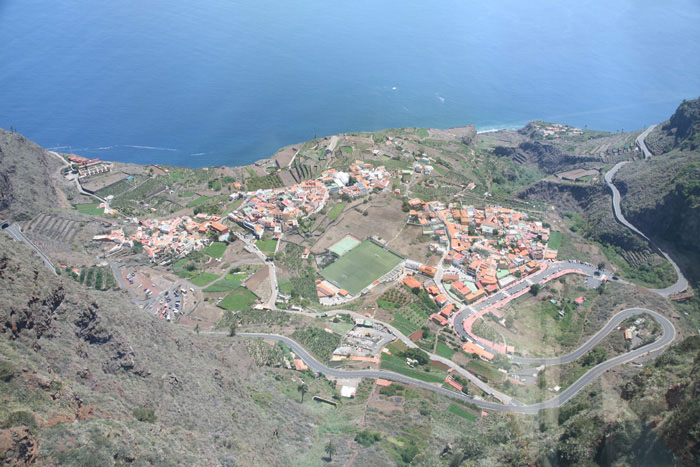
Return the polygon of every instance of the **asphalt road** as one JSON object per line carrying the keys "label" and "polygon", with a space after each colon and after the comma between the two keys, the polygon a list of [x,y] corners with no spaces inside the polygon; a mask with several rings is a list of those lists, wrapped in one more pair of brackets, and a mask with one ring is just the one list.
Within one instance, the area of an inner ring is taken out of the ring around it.
{"label": "asphalt road", "polygon": [[[605,175],[605,180],[613,195],[613,213],[618,222],[622,224],[645,239],[651,244],[653,244],[652,240],[639,230],[624,217],[621,210],[621,194],[613,182],[615,176],[620,168],[630,161],[623,161],[618,163],[609,171]],[[652,292],[660,295],[664,297],[685,291],[688,287],[688,282],[679,267],[668,254],[657,247],[659,251],[672,265],[677,275],[677,281],[670,286],[663,289],[648,289]],[[654,127],[650,127],[638,137],[637,142],[647,158],[651,156],[644,143],[643,139]]]}
{"label": "asphalt road", "polygon": [[570,363],[581,357],[593,348],[611,332],[615,330],[621,322],[630,317],[642,314],[648,314],[653,318],[662,326],[663,332],[662,338],[656,341],[661,345],[657,348],[662,348],[670,343],[675,336],[675,329],[672,324],[668,319],[656,312],[647,309],[635,308],[631,308],[622,311],[613,316],[606,324],[606,325],[582,345],[570,353],[559,357],[543,358],[536,358],[512,357],[513,363],[524,364],[557,365]]}
{"label": "asphalt road", "polygon": [[30,248],[34,250],[40,257],[46,266],[56,275],[55,267],[47,256],[35,245],[27,238],[23,234],[20,227],[16,224],[13,224],[3,229],[6,232],[16,241],[22,242]]}
{"label": "asphalt road", "polygon": [[648,159],[652,157],[651,153],[648,149],[645,144],[645,139],[648,135],[657,125],[652,125],[644,131],[637,137],[636,142],[638,146],[644,154],[645,159]]}
{"label": "asphalt road", "polygon": [[567,402],[604,372],[613,367],[638,359],[643,356],[663,349],[671,343],[675,337],[675,329],[667,319],[657,313],[642,309],[629,309],[617,314],[611,320],[604,328],[608,332],[614,329],[616,320],[642,313],[648,313],[662,325],[663,331],[662,337],[656,341],[643,347],[612,358],[594,367],[559,394],[544,402],[527,405],[506,405],[475,398],[443,388],[441,386],[414,379],[397,373],[385,370],[343,370],[327,367],[318,361],[297,342],[288,337],[275,334],[257,333],[239,333],[238,337],[263,338],[283,342],[314,371],[318,372],[333,378],[382,378],[401,383],[408,384],[459,400],[472,403],[481,408],[493,410],[527,414],[536,414],[540,409],[559,407]]}
{"label": "asphalt road", "polygon": [[[595,272],[598,271],[596,267],[590,264],[576,261],[563,261],[557,262],[547,263],[547,268],[534,274],[505,290],[500,291],[475,305],[469,306],[460,310],[455,317],[453,321],[455,330],[461,337],[470,338],[463,326],[463,321],[469,316],[495,304],[506,298],[519,292],[529,287],[534,283],[538,283],[550,276],[565,270],[576,270],[588,276],[594,276]],[[611,276],[606,270],[600,273]]]}

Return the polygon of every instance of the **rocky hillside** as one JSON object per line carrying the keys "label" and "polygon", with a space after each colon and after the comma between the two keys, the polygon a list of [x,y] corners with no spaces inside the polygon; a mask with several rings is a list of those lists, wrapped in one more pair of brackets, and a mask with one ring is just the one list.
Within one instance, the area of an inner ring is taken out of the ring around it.
{"label": "rocky hillside", "polygon": [[586,162],[599,162],[599,158],[575,156],[567,154],[555,146],[546,144],[536,141],[526,141],[521,143],[516,147],[499,146],[493,149],[494,154],[501,157],[507,157],[520,164],[529,163],[535,164],[545,173],[552,174],[564,170],[570,169]]}
{"label": "rocky hillside", "polygon": [[700,148],[700,98],[693,100],[684,100],[669,120],[659,125],[647,136],[646,143],[649,148],[654,154],[659,155],[663,154],[675,149],[694,151]]}
{"label": "rocky hillside", "polygon": [[62,165],[58,159],[36,144],[28,140],[20,134],[8,132],[0,129],[0,217],[16,220],[27,220],[34,216],[38,209],[47,210],[55,208],[65,203],[62,193],[56,191],[54,176]]}
{"label": "rocky hillside", "polygon": [[626,216],[636,225],[656,240],[665,243],[675,250],[696,281],[700,280],[700,269],[696,266],[700,257],[700,246],[697,241],[697,233],[700,228],[700,146],[697,141],[700,136],[700,99],[683,102],[668,122],[662,125],[657,135],[662,134],[661,138],[656,139],[655,151],[664,150],[649,161],[639,161],[626,165],[619,171],[616,181],[624,196],[622,206]]}
{"label": "rocky hillside", "polygon": [[[54,276],[26,249],[0,232],[0,421],[0,456],[8,464],[67,465],[121,465],[135,462],[139,465],[290,465],[313,433],[313,417],[290,405],[287,395],[266,390],[275,380],[257,367],[241,341],[224,336],[198,336],[137,310],[122,293],[88,291],[72,280]],[[280,433],[274,449],[268,449],[274,430]],[[263,391],[265,403],[258,403]]]}

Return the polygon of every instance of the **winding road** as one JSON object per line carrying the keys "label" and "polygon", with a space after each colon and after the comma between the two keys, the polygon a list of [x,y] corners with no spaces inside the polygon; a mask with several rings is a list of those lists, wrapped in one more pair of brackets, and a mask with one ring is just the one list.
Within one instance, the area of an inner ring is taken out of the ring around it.
{"label": "winding road", "polygon": [[[654,311],[640,308],[630,308],[615,314],[606,325],[575,350],[563,356],[547,358],[512,357],[512,361],[517,364],[559,365],[573,362],[587,353],[628,318],[642,314],[647,314],[662,326],[662,336],[654,342],[609,359],[592,368],[552,399],[539,403],[527,405],[500,397],[504,396],[483,383],[488,389],[486,392],[500,399],[504,404],[482,400],[449,390],[437,385],[418,380],[386,370],[343,370],[327,367],[317,360],[298,343],[286,336],[262,333],[239,333],[241,337],[264,338],[284,342],[314,371],[336,378],[381,378],[413,385],[449,397],[472,403],[483,409],[529,414],[534,414],[542,409],[559,407],[566,403],[585,387],[610,368],[633,361],[645,361],[656,356],[672,343],[676,336],[676,331],[672,323],[664,316]],[[584,263],[557,262],[505,291],[501,291],[474,306],[466,307],[457,314],[453,322],[456,332],[465,338],[466,332],[462,323],[466,317],[498,303],[536,283],[542,282],[555,275],[573,269],[585,275],[595,275],[595,267]],[[613,181],[618,170],[630,161],[624,161],[615,165],[604,177],[613,194],[613,212],[618,221],[651,243],[650,239],[624,218],[620,208],[621,196]],[[687,280],[669,255],[658,249],[671,262],[679,278],[676,283],[664,289],[650,289],[650,291],[665,297],[685,290],[688,286]],[[648,128],[638,136],[637,142],[646,160],[652,156],[644,142],[647,135],[653,130],[654,126]],[[443,270],[439,267],[435,279],[441,292],[448,296],[440,281]],[[404,342],[413,347],[413,343],[391,326],[386,325]],[[438,357],[430,354],[431,358]]]}
{"label": "winding road", "polygon": [[663,333],[662,337],[654,342],[642,347],[612,358],[593,367],[572,384],[553,398],[543,402],[527,405],[522,405],[514,402],[508,405],[482,400],[429,383],[386,370],[343,370],[331,368],[321,363],[300,345],[295,341],[288,337],[275,334],[259,333],[238,333],[239,337],[270,339],[284,343],[314,371],[335,378],[380,378],[411,385],[449,397],[474,404],[480,408],[514,413],[535,414],[542,409],[559,407],[569,401],[581,390],[610,368],[632,361],[663,349],[669,345],[675,338],[675,328],[665,317],[653,311],[639,308],[635,308],[622,311],[613,317],[604,328],[590,339],[584,346],[593,346],[613,330],[619,322],[629,317],[644,313],[648,314],[662,325]]}
{"label": "winding road", "polygon": [[[688,287],[688,282],[679,267],[668,254],[656,246],[653,241],[627,220],[622,213],[621,206],[621,195],[613,181],[619,169],[631,161],[623,161],[617,163],[614,167],[605,174],[605,180],[613,195],[613,212],[616,220],[646,240],[660,252],[672,265],[677,275],[677,281],[670,286],[663,289],[649,289],[651,292],[656,293],[664,297],[685,291]],[[652,126],[639,135],[637,142],[646,159],[650,158],[651,154],[644,142],[644,139],[655,126]]]}
{"label": "winding road", "polygon": [[56,275],[56,271],[55,267],[49,258],[32,242],[28,238],[24,236],[19,225],[15,224],[12,224],[2,229],[6,232],[16,241],[22,242],[37,253],[47,267],[49,269]]}

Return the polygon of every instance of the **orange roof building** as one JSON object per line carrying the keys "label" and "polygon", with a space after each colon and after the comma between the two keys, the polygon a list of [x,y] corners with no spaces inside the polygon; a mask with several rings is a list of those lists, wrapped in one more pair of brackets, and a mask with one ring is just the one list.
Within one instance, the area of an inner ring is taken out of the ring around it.
{"label": "orange roof building", "polygon": [[415,277],[411,276],[406,276],[402,282],[406,286],[411,289],[416,289],[414,288],[423,289],[422,285]]}
{"label": "orange roof building", "polygon": [[430,316],[430,320],[442,326],[446,326],[448,322],[446,318],[440,314],[439,313],[435,313]]}
{"label": "orange roof building", "polygon": [[435,301],[439,306],[443,306],[447,301],[447,297],[445,295],[441,294],[436,297],[435,296]]}
{"label": "orange roof building", "polygon": [[321,283],[316,284],[317,294],[320,297],[331,297],[335,295],[335,293],[333,290]]}
{"label": "orange roof building", "polygon": [[471,291],[465,284],[460,281],[456,281],[458,282],[454,282],[451,286],[451,290],[457,295],[461,298],[464,299],[471,293]]}
{"label": "orange roof building", "polygon": [[209,226],[214,230],[222,234],[225,234],[229,232],[229,228],[226,226],[217,221],[212,221]]}
{"label": "orange roof building", "polygon": [[491,353],[471,342],[466,342],[462,347],[463,351],[469,354],[476,354],[481,358],[490,361],[494,358],[494,354]]}
{"label": "orange roof building", "polygon": [[421,265],[418,270],[420,272],[430,277],[434,277],[437,271],[435,267],[430,266],[426,265]]}

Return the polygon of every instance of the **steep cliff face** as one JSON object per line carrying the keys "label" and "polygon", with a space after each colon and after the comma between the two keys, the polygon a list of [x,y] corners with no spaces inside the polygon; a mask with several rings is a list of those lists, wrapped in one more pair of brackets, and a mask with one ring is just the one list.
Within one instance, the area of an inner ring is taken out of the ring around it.
{"label": "steep cliff face", "polygon": [[29,141],[21,135],[0,130],[0,217],[16,220],[26,220],[34,216],[36,211],[41,209],[46,210],[58,206],[58,198],[51,178],[61,166],[60,161],[49,154],[35,143]]}
{"label": "steep cliff face", "polygon": [[649,161],[636,161],[623,167],[619,172],[615,182],[624,194],[622,207],[626,217],[650,236],[672,246],[681,257],[681,261],[690,269],[691,279],[700,280],[700,269],[696,265],[700,259],[700,245],[697,240],[697,234],[700,228],[700,146],[697,142],[700,138],[700,99],[683,102],[668,122],[660,126],[659,130],[650,135],[656,156]]}
{"label": "steep cliff face", "polygon": [[[136,462],[145,465],[290,465],[294,451],[302,453],[313,434],[313,416],[290,405],[286,395],[268,390],[276,381],[263,369],[258,369],[242,341],[222,336],[197,336],[135,308],[123,293],[90,291],[71,280],[53,276],[31,252],[0,231],[0,395],[0,459],[19,465],[35,462],[40,465],[110,465]],[[264,449],[274,430],[279,430],[279,449]],[[267,387],[265,406],[257,405],[253,395]]]}
{"label": "steep cliff face", "polygon": [[647,137],[646,143],[649,148],[654,154],[659,155],[666,153],[674,149],[693,151],[700,149],[700,97],[699,99],[683,101],[669,120],[657,126]]}

